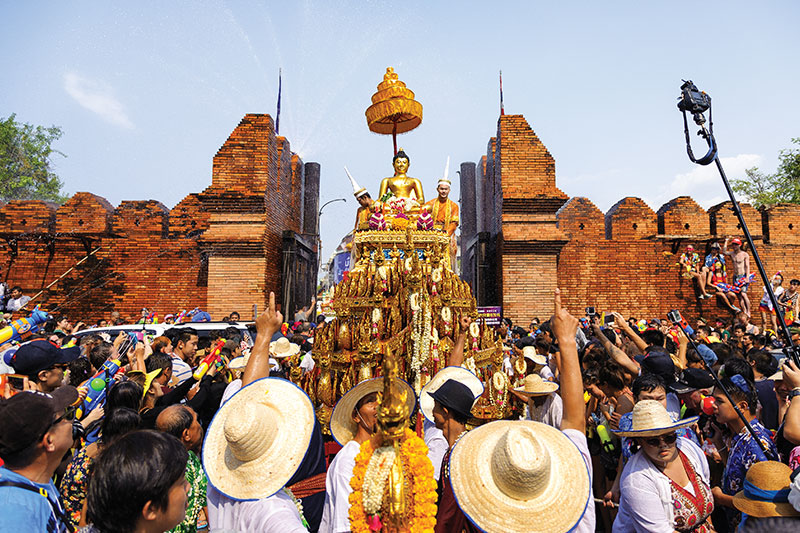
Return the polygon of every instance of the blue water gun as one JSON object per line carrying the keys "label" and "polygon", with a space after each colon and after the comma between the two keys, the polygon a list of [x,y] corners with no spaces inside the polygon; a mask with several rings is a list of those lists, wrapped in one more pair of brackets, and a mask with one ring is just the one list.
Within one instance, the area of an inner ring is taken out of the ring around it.
{"label": "blue water gun", "polygon": [[31,315],[26,318],[20,318],[14,321],[7,327],[0,329],[0,346],[8,342],[21,340],[22,336],[27,333],[31,333],[37,331],[39,326],[49,319],[49,313],[40,310],[38,306],[31,312]]}
{"label": "blue water gun", "polygon": [[76,411],[76,415],[77,419],[81,419],[96,407],[104,404],[109,386],[115,375],[120,371],[121,365],[120,361],[116,359],[107,359],[95,375],[80,386],[88,387],[88,394]]}

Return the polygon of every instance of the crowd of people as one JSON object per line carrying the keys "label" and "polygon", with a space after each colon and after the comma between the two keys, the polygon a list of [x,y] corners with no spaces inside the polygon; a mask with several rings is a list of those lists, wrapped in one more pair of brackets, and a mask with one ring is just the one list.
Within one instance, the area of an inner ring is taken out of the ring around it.
{"label": "crowd of people", "polygon": [[[683,327],[662,318],[640,319],[588,309],[578,319],[563,308],[556,289],[553,317],[523,327],[506,320],[495,331],[505,344],[504,370],[511,384],[512,416],[475,427],[470,411],[486,386],[463,366],[465,335],[460,336],[446,366],[425,385],[418,398],[409,387],[406,394],[415,424],[419,417],[438,489],[435,532],[486,531],[678,532],[797,531],[800,517],[800,369],[776,350],[775,337],[761,333],[742,310],[733,323],[703,321]],[[83,334],[64,317],[52,319],[22,345],[3,344],[0,427],[0,531],[192,531],[341,532],[359,530],[350,521],[353,471],[360,448],[376,431],[381,378],[362,382],[345,393],[330,416],[330,437],[324,434],[309,397],[286,378],[293,367],[314,373],[312,307],[300,311],[292,325],[284,323],[271,294],[269,310],[257,317],[255,342],[250,345],[235,326],[203,338],[190,325],[168,329],[164,336],[133,343],[126,333],[113,338]],[[104,402],[91,403],[93,378],[106,378]],[[222,363],[203,368],[204,357],[216,347]],[[800,342],[800,329],[792,328],[793,342]]]}

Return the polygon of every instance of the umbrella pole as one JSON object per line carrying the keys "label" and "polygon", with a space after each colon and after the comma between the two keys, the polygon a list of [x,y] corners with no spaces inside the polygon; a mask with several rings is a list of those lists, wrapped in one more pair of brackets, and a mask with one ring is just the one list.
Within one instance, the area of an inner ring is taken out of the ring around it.
{"label": "umbrella pole", "polygon": [[397,149],[397,142],[396,138],[397,134],[397,122],[393,120],[393,132],[392,130],[393,141],[394,155],[396,155],[398,150]]}

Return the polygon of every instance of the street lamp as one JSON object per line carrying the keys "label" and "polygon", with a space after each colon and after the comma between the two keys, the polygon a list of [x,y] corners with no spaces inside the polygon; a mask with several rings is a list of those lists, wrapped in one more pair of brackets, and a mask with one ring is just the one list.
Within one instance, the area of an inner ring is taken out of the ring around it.
{"label": "street lamp", "polygon": [[320,222],[321,216],[325,207],[330,204],[336,202],[340,201],[344,202],[348,201],[344,198],[337,198],[324,203],[320,208],[318,214],[316,233],[317,238],[318,242],[317,267],[317,271],[319,273],[322,256],[322,244],[320,232]]}

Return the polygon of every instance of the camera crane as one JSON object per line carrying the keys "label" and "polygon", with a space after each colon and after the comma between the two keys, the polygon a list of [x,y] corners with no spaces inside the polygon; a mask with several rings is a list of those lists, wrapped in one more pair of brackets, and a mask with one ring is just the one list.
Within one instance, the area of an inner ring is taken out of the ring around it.
{"label": "camera crane", "polygon": [[[750,247],[762,281],[775,311],[781,317],[779,304],[742,213],[718,156],[718,150],[713,131],[713,124],[711,106],[711,97],[706,93],[699,90],[691,80],[684,80],[680,88],[681,92],[677,106],[683,115],[687,152],[691,161],[700,165],[708,165],[714,161],[719,172],[732,204],[732,209],[738,220]],[[695,158],[692,150],[687,117],[687,113],[692,114],[695,124],[700,127],[697,134],[705,140],[708,146],[708,152],[701,158]],[[792,343],[791,334],[783,319],[779,321],[779,329],[785,340],[783,350],[786,356],[800,366],[800,355],[796,346]],[[705,110],[709,113],[708,128],[706,128]]]}

